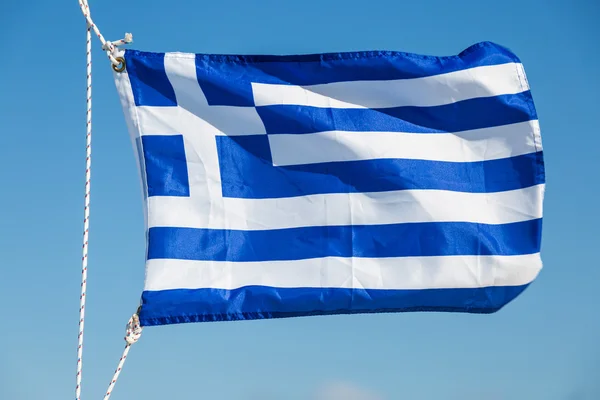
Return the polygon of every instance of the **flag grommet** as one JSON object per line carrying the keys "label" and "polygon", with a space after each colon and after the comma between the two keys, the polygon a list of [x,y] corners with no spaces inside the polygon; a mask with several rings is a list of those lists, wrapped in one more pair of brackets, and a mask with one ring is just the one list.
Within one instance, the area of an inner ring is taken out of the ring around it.
{"label": "flag grommet", "polygon": [[116,57],[116,60],[120,63],[118,64],[112,64],[112,67],[115,72],[122,72],[125,70],[126,64],[125,59],[122,57]]}

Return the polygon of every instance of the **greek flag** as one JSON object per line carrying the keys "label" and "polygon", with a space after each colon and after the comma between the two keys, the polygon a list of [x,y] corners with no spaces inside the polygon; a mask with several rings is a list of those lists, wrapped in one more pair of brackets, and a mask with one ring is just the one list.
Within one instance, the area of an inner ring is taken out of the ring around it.
{"label": "greek flag", "polygon": [[542,267],[540,248],[545,177],[540,128],[524,68],[518,57],[507,49],[489,41],[473,45],[456,56],[437,57],[390,51],[348,52],[289,56],[156,53],[128,50],[119,53],[126,61],[125,71],[113,74],[139,163],[144,199],[147,241],[146,272],[140,317],[143,326],[191,322],[275,318],[314,315],[414,311],[493,313],[514,299],[534,280]]}

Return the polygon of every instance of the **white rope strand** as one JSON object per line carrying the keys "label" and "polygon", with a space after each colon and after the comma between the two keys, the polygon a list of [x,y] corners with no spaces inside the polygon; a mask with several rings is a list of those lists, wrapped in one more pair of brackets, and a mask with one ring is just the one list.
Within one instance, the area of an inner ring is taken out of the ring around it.
{"label": "white rope strand", "polygon": [[119,40],[110,42],[106,42],[106,44],[104,44],[102,48],[106,51],[110,50],[111,45],[115,47],[131,43],[133,41],[131,33],[126,33],[124,38]]}
{"label": "white rope strand", "polygon": [[99,39],[101,41],[103,50],[105,51],[109,59],[113,65],[119,65],[119,62],[113,55],[116,46],[120,44],[127,44],[132,42],[132,35],[129,33],[126,34],[124,39],[114,42],[107,41],[101,33],[97,26],[94,23],[90,15],[89,5],[87,0],[78,0],[81,10],[88,24],[94,31],[96,35]]}
{"label": "white rope strand", "polygon": [[82,368],[83,337],[84,333],[84,325],[87,279],[88,249],[89,227],[89,215],[91,172],[91,105],[92,84],[91,77],[91,28],[88,23],[87,32],[87,95],[86,140],[86,166],[85,183],[84,216],[83,250],[82,263],[82,275],[80,299],[78,350],[76,384],[76,399],[80,400],[81,390]]}
{"label": "white rope strand", "polygon": [[[88,252],[90,205],[91,167],[92,111],[92,64],[91,31],[93,30],[102,43],[103,48],[112,64],[118,66],[120,63],[113,55],[117,46],[132,42],[132,34],[126,34],[125,38],[114,42],[110,42],[106,41],[90,17],[89,6],[87,0],[78,0],[82,12],[87,21],[86,44],[87,72],[87,98],[86,102],[87,106],[86,117],[86,161],[85,184],[84,213],[84,222],[82,267],[80,301],[79,318],[79,326],[77,360],[76,389],[76,400],[81,400],[82,362],[84,329],[85,309],[87,285]],[[137,328],[132,327],[132,335],[139,331],[136,341],[141,333],[141,328],[136,314]],[[125,357],[131,343],[128,342],[126,349]],[[125,358],[121,358],[120,369]]]}
{"label": "white rope strand", "polygon": [[140,324],[138,316],[136,312],[130,319],[127,325],[126,335],[125,337],[126,345],[116,370],[110,383],[104,398],[104,400],[109,400],[115,385],[124,365],[126,359],[130,349],[132,345],[138,341],[140,337],[142,332],[142,328]]}

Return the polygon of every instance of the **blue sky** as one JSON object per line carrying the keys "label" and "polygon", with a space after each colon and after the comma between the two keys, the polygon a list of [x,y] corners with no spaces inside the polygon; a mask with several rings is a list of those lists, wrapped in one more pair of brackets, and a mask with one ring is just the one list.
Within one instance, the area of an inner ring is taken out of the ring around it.
{"label": "blue sky", "polygon": [[[113,398],[165,399],[306,400],[490,399],[529,400],[590,400],[600,398],[600,291],[599,230],[600,160],[597,118],[599,108],[600,4],[591,0],[417,1],[350,0],[256,1],[90,1],[93,17],[108,39],[115,40],[132,31],[135,49],[154,51],[284,54],[383,49],[439,55],[453,55],[477,41],[490,40],[511,48],[524,62],[542,127],[547,177],[542,255],[545,267],[534,284],[506,308],[493,315],[434,314],[398,314],[319,317],[253,322],[194,324],[146,328],[140,342],[133,347]],[[0,326],[0,399],[73,399],[74,393],[80,268],[85,148],[85,24],[76,2],[9,1],[0,6],[1,93],[0,98],[0,178],[4,187],[0,201],[0,299],[4,322]],[[144,279],[144,246],[142,205],[135,161],[108,62],[94,40],[94,126],[89,284],[84,359],[84,400],[102,396],[122,351],[124,324],[137,306]]]}

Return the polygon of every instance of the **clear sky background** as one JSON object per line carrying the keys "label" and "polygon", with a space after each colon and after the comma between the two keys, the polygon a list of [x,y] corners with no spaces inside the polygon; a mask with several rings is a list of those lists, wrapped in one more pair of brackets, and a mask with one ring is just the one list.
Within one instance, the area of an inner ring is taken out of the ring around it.
{"label": "clear sky background", "polygon": [[[93,16],[107,38],[114,41],[130,31],[135,35],[132,48],[151,51],[287,54],[382,49],[452,56],[477,41],[490,40],[511,48],[524,63],[540,119],[547,175],[542,255],[545,267],[533,285],[500,312],[490,315],[424,313],[319,317],[250,322],[190,324],[147,328],[131,352],[113,399],[358,400],[446,399],[451,400],[600,400],[600,150],[599,116],[600,112],[600,2],[592,0],[555,1],[339,0],[266,1],[90,0]],[[0,399],[74,399],[78,319],[85,152],[85,24],[76,1],[8,0],[0,5],[0,283]],[[133,152],[108,63],[94,37],[94,128],[89,283],[84,356],[83,399],[101,399],[122,351],[125,323],[137,306],[144,280],[144,242],[142,202]]]}

